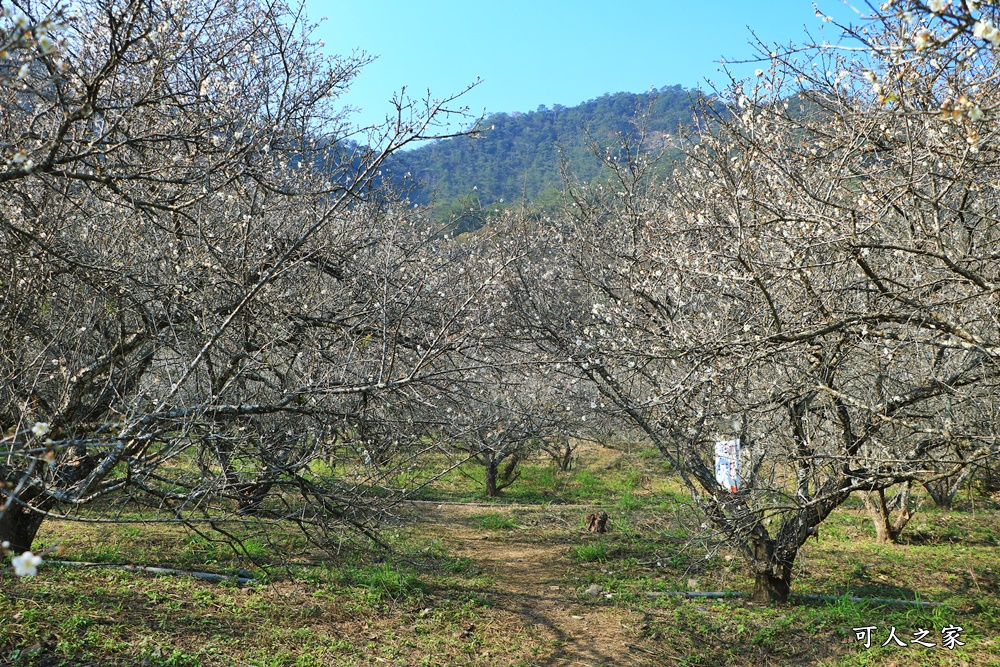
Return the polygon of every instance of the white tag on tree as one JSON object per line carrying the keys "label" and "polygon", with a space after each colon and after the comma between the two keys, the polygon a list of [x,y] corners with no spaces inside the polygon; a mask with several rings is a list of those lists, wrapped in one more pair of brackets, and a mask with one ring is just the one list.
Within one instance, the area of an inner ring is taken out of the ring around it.
{"label": "white tag on tree", "polygon": [[740,483],[739,476],[740,446],[739,438],[715,443],[715,473],[717,482],[723,487],[732,492],[738,491]]}

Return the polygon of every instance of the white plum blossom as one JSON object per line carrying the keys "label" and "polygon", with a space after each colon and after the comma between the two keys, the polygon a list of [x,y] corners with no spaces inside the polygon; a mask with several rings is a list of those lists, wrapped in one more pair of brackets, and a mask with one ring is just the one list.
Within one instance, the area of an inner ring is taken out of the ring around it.
{"label": "white plum blossom", "polygon": [[50,432],[51,428],[51,424],[44,422],[36,422],[31,428],[32,433],[39,438],[43,437]]}
{"label": "white plum blossom", "polygon": [[942,13],[947,10],[947,9],[951,3],[950,0],[928,0],[927,4],[929,9],[933,12],[938,13]]}
{"label": "white plum blossom", "polygon": [[914,32],[913,43],[917,51],[921,51],[927,48],[932,43],[933,39],[931,32],[926,28],[921,27]]}
{"label": "white plum blossom", "polygon": [[1000,46],[1000,31],[989,21],[979,20],[975,25],[973,29],[973,35],[978,38],[986,40],[990,42],[995,46]]}
{"label": "white plum blossom", "polygon": [[755,75],[758,77],[762,77],[764,73],[764,71],[763,70],[758,68],[757,70],[756,68]]}
{"label": "white plum blossom", "polygon": [[53,41],[49,36],[45,35],[38,39],[38,45],[43,54],[47,55],[53,53],[56,49],[55,43]]}
{"label": "white plum blossom", "polygon": [[16,575],[21,577],[37,575],[37,566],[42,563],[42,557],[34,554],[30,551],[25,551],[19,556],[14,557],[11,562],[14,567]]}
{"label": "white plum blossom", "polygon": [[978,121],[982,119],[985,114],[979,106],[975,106],[968,111],[968,117],[973,121]]}

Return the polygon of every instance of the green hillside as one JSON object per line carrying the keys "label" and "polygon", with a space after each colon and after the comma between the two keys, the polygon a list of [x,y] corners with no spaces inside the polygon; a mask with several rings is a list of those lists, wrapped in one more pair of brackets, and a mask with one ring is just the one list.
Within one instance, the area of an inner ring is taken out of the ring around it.
{"label": "green hillside", "polygon": [[442,140],[395,156],[386,168],[390,176],[399,179],[408,172],[416,184],[410,195],[411,202],[423,205],[434,204],[439,213],[502,202],[513,202],[523,198],[535,202],[551,201],[563,185],[561,164],[577,179],[588,182],[599,175],[600,163],[587,146],[591,139],[600,144],[611,143],[618,132],[637,137],[642,127],[647,143],[653,145],[666,133],[675,133],[680,126],[689,124],[694,112],[694,103],[700,93],[676,85],[641,94],[625,93],[608,94],[572,107],[555,105],[551,109],[541,105],[536,111],[493,114],[480,123],[478,136]]}

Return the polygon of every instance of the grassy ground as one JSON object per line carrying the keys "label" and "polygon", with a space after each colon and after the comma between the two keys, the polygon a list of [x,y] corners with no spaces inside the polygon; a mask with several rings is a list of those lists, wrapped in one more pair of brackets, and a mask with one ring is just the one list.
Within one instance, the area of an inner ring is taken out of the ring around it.
{"label": "grassy ground", "polygon": [[[387,554],[354,544],[335,558],[319,558],[297,534],[282,531],[245,543],[256,564],[238,556],[224,543],[171,526],[46,523],[36,545],[61,549],[48,559],[156,565],[231,574],[246,566],[260,583],[242,585],[102,568],[76,568],[45,563],[34,580],[0,572],[0,665],[88,665],[209,666],[222,665],[557,665],[580,664],[665,665],[973,665],[1000,666],[1000,561],[995,553],[1000,530],[1000,504],[965,494],[950,513],[923,507],[906,529],[902,545],[876,545],[870,521],[859,504],[850,502],[834,513],[797,559],[793,593],[841,597],[832,603],[798,598],[786,605],[760,606],[738,599],[683,599],[669,591],[748,591],[751,585],[733,555],[687,539],[685,527],[696,519],[684,509],[684,494],[655,454],[594,449],[585,452],[571,473],[558,472],[545,460],[532,461],[502,499],[484,507],[480,472],[473,465],[452,472],[384,534],[395,550]],[[600,506],[611,514],[611,532],[602,536],[582,530],[588,506]],[[850,601],[845,596],[931,600],[941,606],[923,608]],[[921,628],[934,647],[882,645],[892,629],[907,644]],[[941,646],[943,628],[960,625],[962,646],[949,650]],[[854,627],[875,626],[870,649],[856,641]]]}

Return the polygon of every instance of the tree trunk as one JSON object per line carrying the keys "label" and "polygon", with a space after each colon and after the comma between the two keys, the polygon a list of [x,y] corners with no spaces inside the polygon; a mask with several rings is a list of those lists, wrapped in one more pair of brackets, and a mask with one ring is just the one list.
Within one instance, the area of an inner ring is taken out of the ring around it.
{"label": "tree trunk", "polygon": [[953,501],[958,492],[961,488],[968,480],[973,473],[975,469],[972,465],[968,465],[960,474],[954,477],[944,478],[935,482],[923,482],[922,484],[935,503],[935,506],[940,509],[951,510]]}
{"label": "tree trunk", "polygon": [[510,459],[499,476],[499,482],[496,486],[496,495],[514,483],[520,477],[520,470],[515,470],[520,458],[516,456]]}
{"label": "tree trunk", "polygon": [[550,442],[543,444],[542,449],[548,454],[559,469],[564,472],[570,471],[573,461],[573,455],[576,449],[572,442],[568,439],[563,441]]}
{"label": "tree trunk", "polygon": [[237,498],[237,514],[242,515],[246,515],[253,514],[259,511],[260,505],[269,492],[273,485],[272,481],[262,481],[258,482],[249,482],[239,485],[236,490]]}
{"label": "tree trunk", "polygon": [[936,508],[950,511],[955,494],[946,480],[943,484],[940,482],[936,483],[922,482],[925,489],[934,502]]}
{"label": "tree trunk", "polygon": [[[22,504],[12,503],[0,519],[0,542],[9,541],[12,552],[19,553],[30,550],[34,539],[45,517],[42,513],[34,512],[28,507]],[[25,498],[19,498],[23,502],[31,502]],[[43,507],[43,512],[50,507]]]}
{"label": "tree trunk", "polygon": [[909,481],[902,486],[892,505],[899,503],[900,512],[895,521],[891,520],[892,507],[886,501],[884,488],[873,492],[862,492],[862,496],[876,529],[876,542],[883,544],[896,542],[905,526],[913,516],[909,507]]}
{"label": "tree trunk", "polygon": [[755,602],[762,603],[783,603],[787,601],[790,589],[790,569],[778,566],[779,573],[776,577],[774,570],[770,568],[756,573],[754,589],[751,599]]}
{"label": "tree trunk", "polygon": [[519,478],[521,472],[515,468],[521,459],[516,454],[510,455],[503,470],[500,470],[500,465],[504,458],[492,454],[479,459],[484,463],[485,473],[485,481],[487,496],[492,497],[498,497],[502,490],[506,488]]}
{"label": "tree trunk", "polygon": [[514,474],[517,466],[520,462],[520,458],[517,454],[513,454],[509,458],[500,476],[504,488],[514,481],[518,475]]}
{"label": "tree trunk", "polygon": [[499,494],[499,490],[497,485],[498,467],[498,462],[492,458],[488,458],[485,464],[485,480],[487,496],[492,497],[497,497]]}
{"label": "tree trunk", "polygon": [[751,598],[754,602],[765,603],[783,603],[787,601],[790,589],[790,583],[792,567],[791,560],[783,563],[777,561],[775,546],[776,542],[768,537],[763,527],[758,526],[752,544],[754,558],[753,567],[755,574],[755,586]]}
{"label": "tree trunk", "polygon": [[568,444],[562,453],[562,457],[559,461],[559,469],[564,472],[569,472],[572,466],[572,457],[574,450]]}
{"label": "tree trunk", "polygon": [[[45,518],[44,513],[55,507],[55,500],[43,492],[42,482],[32,478],[18,494],[15,502],[11,501],[8,496],[0,495],[0,507],[7,503],[7,509],[0,517],[0,541],[10,541],[11,550],[18,553],[30,550],[34,539]],[[50,480],[59,488],[66,489],[87,476],[94,468],[94,462],[83,446],[76,445],[69,447],[63,455],[63,459],[54,469]],[[4,470],[0,476],[0,482],[5,482],[8,489],[17,486],[21,472]]]}

